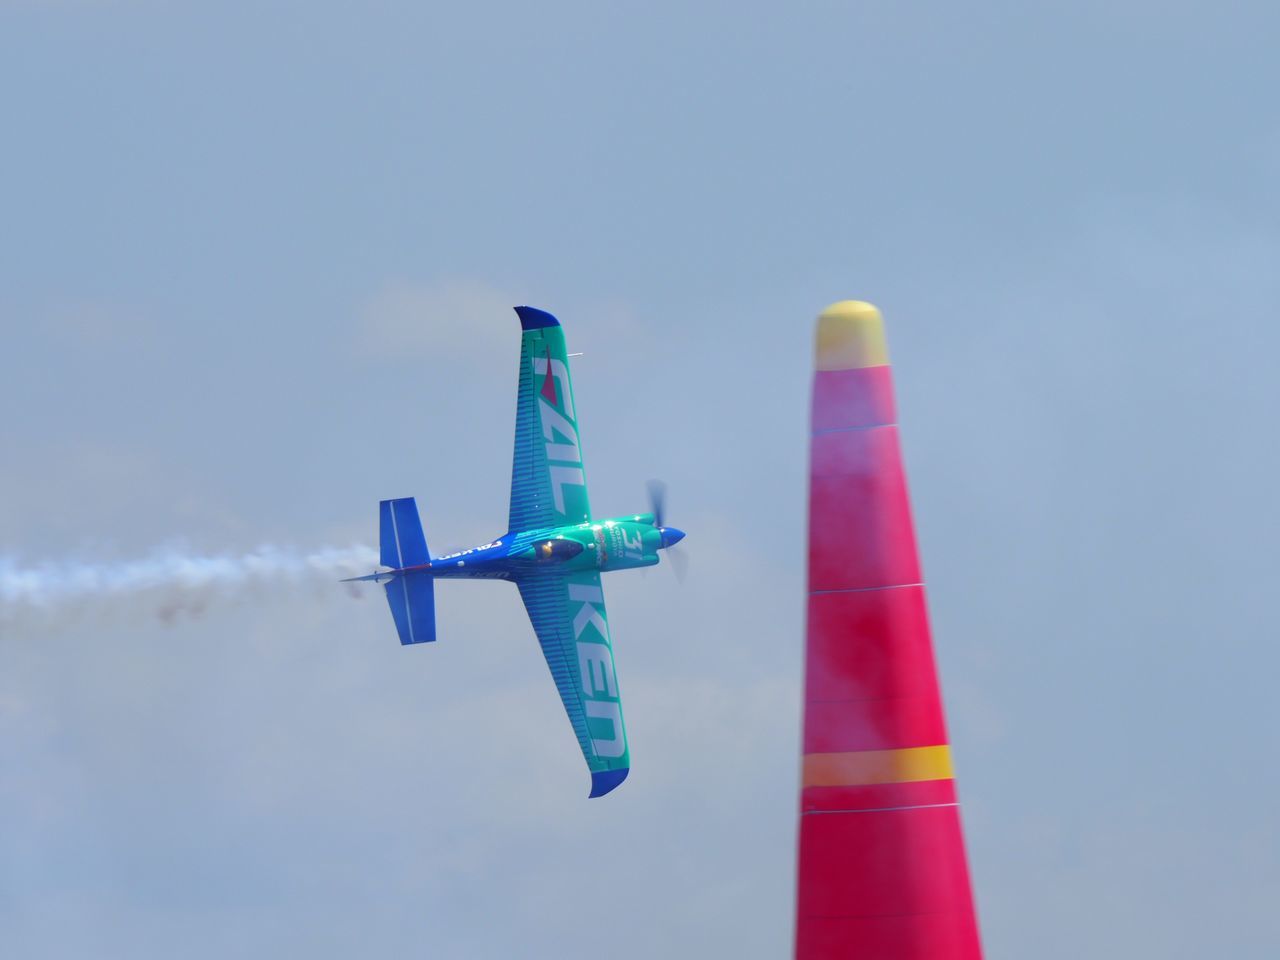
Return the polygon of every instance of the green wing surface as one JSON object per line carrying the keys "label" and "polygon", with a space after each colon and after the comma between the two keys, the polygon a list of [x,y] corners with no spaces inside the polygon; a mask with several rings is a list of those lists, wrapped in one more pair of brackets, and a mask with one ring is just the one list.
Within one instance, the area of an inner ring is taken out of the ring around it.
{"label": "green wing surface", "polygon": [[529,307],[518,307],[523,330],[521,351],[509,521],[509,532],[519,532],[585,522],[591,518],[565,339],[562,328],[552,315]]}
{"label": "green wing surface", "polygon": [[517,585],[592,777],[592,797],[601,796],[623,782],[629,770],[629,755],[600,575],[595,572],[569,574],[549,573],[522,578]]}
{"label": "green wing surface", "polygon": [[[629,773],[629,755],[600,575],[597,571],[563,572],[553,568],[522,574],[516,582],[565,709],[592,776],[591,797],[602,796],[618,786]],[[553,315],[528,307],[516,308],[523,327],[509,523],[509,531],[515,535],[588,522],[591,518],[564,332]]]}

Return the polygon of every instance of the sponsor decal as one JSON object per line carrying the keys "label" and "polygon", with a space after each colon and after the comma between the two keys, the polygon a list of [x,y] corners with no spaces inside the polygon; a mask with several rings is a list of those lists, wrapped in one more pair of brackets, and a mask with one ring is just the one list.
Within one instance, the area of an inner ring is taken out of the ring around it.
{"label": "sponsor decal", "polygon": [[449,560],[467,556],[479,552],[502,546],[501,539],[453,553],[433,558],[435,560]]}
{"label": "sponsor decal", "polygon": [[[573,629],[576,642],[585,713],[593,729],[591,740],[596,755],[602,758],[618,758],[626,752],[626,742],[606,618],[604,613],[602,589],[596,585],[569,582],[568,587],[570,603],[579,605],[573,617]],[[609,736],[595,736],[605,730],[609,731]]]}
{"label": "sponsor decal", "polygon": [[548,349],[547,357],[531,357],[534,375],[544,377],[538,404],[550,481],[555,509],[562,516],[566,514],[565,487],[572,486],[582,488],[585,494],[585,476],[582,467],[578,432],[575,425],[568,370],[562,361],[551,357]]}

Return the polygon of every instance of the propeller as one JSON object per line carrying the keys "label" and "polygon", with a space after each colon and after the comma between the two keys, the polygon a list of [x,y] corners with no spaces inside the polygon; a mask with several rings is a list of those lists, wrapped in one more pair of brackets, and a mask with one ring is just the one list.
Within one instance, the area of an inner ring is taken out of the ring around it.
{"label": "propeller", "polygon": [[666,552],[673,572],[676,578],[678,583],[683,584],[687,575],[688,569],[688,556],[682,547],[674,547],[667,548]]}
{"label": "propeller", "polygon": [[655,525],[660,528],[664,526],[665,501],[666,493],[666,483],[657,479],[648,481],[647,488],[652,513],[655,519]]}
{"label": "propeller", "polygon": [[676,545],[684,538],[685,534],[677,528],[665,526],[666,484],[659,480],[650,480],[647,485],[651,510],[655,525],[663,535],[663,546],[670,560],[672,569],[679,583],[683,583],[688,567],[688,558],[682,550],[676,549]]}

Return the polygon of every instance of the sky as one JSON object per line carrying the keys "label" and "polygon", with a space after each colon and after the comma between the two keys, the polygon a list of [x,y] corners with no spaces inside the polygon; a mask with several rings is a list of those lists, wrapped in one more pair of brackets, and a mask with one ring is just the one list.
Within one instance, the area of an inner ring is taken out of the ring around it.
{"label": "sky", "polygon": [[437,591],[438,644],[402,650],[381,596],[287,576],[174,613],[156,596],[0,622],[0,932],[11,956],[133,958],[406,953],[445,957],[785,957],[791,945],[799,739],[807,415],[813,317],[831,300],[867,298],[884,310],[983,939],[988,957],[1274,958],[1280,950],[1280,832],[1274,600],[1280,275],[1280,123],[1274,105],[1280,13],[1271,3],[1114,3],[479,4],[0,1],[0,450],[0,559],[11,565],[129,562],[165,550],[214,555],[372,544],[378,498],[416,495],[435,551],[489,541],[505,524],[519,328],[510,306],[529,302],[559,315],[569,340],[593,510],[604,516],[643,508],[645,480],[661,476],[691,564],[683,584],[661,567],[604,581],[635,768],[625,787],[597,802],[516,593],[503,583],[447,583]]}

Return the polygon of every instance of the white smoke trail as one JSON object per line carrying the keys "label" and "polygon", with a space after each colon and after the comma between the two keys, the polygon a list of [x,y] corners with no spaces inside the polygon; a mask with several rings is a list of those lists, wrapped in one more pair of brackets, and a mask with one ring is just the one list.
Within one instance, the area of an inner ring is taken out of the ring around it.
{"label": "white smoke trail", "polygon": [[338,579],[370,572],[377,566],[378,553],[368,546],[357,545],[345,548],[325,548],[309,552],[266,545],[244,554],[194,555],[174,547],[159,550],[141,559],[121,562],[59,561],[22,566],[15,558],[0,556],[0,627],[31,623],[52,626],[88,617],[118,616],[142,613],[169,621],[184,615],[197,616],[212,604],[254,597],[268,597],[287,590],[310,587],[327,593],[339,591]]}

